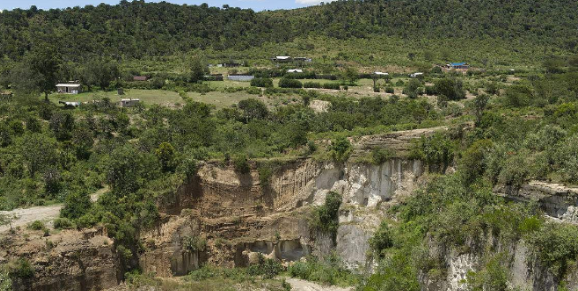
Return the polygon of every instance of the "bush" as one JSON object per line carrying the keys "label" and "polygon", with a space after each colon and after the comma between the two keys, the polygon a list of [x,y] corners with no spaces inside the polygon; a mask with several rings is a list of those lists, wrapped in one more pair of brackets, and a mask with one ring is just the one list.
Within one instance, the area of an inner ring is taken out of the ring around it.
{"label": "bush", "polygon": [[72,221],[67,218],[59,218],[54,220],[54,228],[57,229],[72,229],[76,228],[76,227],[73,221]]}
{"label": "bush", "polygon": [[247,270],[247,274],[254,276],[262,275],[264,279],[271,279],[278,275],[279,273],[283,271],[283,267],[277,260],[271,259],[265,259],[260,253],[259,258],[259,263],[256,265],[251,265]]}
{"label": "bush", "polygon": [[434,88],[437,94],[444,95],[450,100],[454,101],[458,101],[465,98],[465,91],[463,88],[462,80],[444,78],[436,81]]}
{"label": "bush", "polygon": [[200,237],[196,236],[184,236],[182,240],[182,244],[184,249],[188,252],[192,252],[201,251],[205,250],[206,246],[206,240]]}
{"label": "bush", "polygon": [[60,216],[63,218],[76,219],[82,216],[87,213],[90,209],[92,204],[88,193],[84,192],[74,192],[65,197],[65,203],[64,207],[60,211]]}
{"label": "bush", "polygon": [[386,148],[376,148],[372,150],[372,163],[375,165],[380,165],[384,163],[386,161],[394,157],[395,157],[395,153],[391,150]]}
{"label": "bush", "polygon": [[266,88],[273,87],[273,80],[270,78],[255,78],[251,81],[250,85],[256,87],[264,87]]}
{"label": "bush", "polygon": [[297,262],[288,268],[288,272],[290,276],[305,280],[318,282],[332,285],[349,286],[354,285],[358,282],[358,277],[345,268],[342,262],[334,253],[322,259],[318,259],[314,257],[307,257],[306,262]]}
{"label": "bush", "polygon": [[40,221],[36,220],[28,225],[27,228],[33,230],[43,230],[45,227],[44,223]]}
{"label": "bush", "polygon": [[323,89],[336,90],[340,90],[340,85],[337,83],[323,83],[322,86]]}
{"label": "bush", "polygon": [[410,154],[410,158],[424,161],[429,167],[431,172],[437,170],[443,173],[454,159],[454,145],[446,135],[442,133],[437,133],[430,137],[424,137],[414,142]]}
{"label": "bush", "polygon": [[29,260],[25,258],[19,258],[12,267],[10,271],[11,276],[24,279],[31,278],[34,276],[35,271],[31,264]]}
{"label": "bush", "polygon": [[260,88],[251,86],[252,87],[248,87],[244,90],[249,94],[254,95],[259,95],[263,92],[262,91]]}
{"label": "bush", "polygon": [[531,247],[537,252],[539,259],[557,275],[562,278],[566,272],[569,265],[578,255],[578,240],[575,239],[578,237],[578,229],[575,225],[570,225],[554,223],[546,224],[542,231],[535,233],[531,236],[529,236]]}
{"label": "bush", "polygon": [[393,242],[390,233],[391,231],[387,223],[388,222],[383,221],[380,225],[378,229],[374,234],[372,238],[369,240],[369,244],[373,250],[379,254],[383,251],[393,246]]}
{"label": "bush", "polygon": [[321,83],[317,82],[305,82],[303,86],[305,88],[322,88]]}
{"label": "bush", "polygon": [[246,157],[247,156],[241,155],[239,155],[235,157],[233,161],[235,170],[236,171],[241,174],[246,174],[250,173],[250,166]]}
{"label": "bush", "polygon": [[303,84],[298,80],[285,78],[281,78],[279,82],[279,87],[284,88],[302,88],[303,86]]}
{"label": "bush", "polygon": [[346,161],[350,154],[352,150],[352,148],[351,144],[347,138],[343,137],[342,137],[332,141],[331,148],[331,154],[334,160],[341,162]]}
{"label": "bush", "polygon": [[268,187],[270,183],[270,180],[272,176],[273,172],[270,166],[262,166],[261,168],[260,166],[258,170],[259,174],[259,179],[261,187],[264,188]]}
{"label": "bush", "polygon": [[434,86],[426,86],[425,89],[425,94],[428,95],[436,95],[437,93]]}
{"label": "bush", "polygon": [[395,93],[395,91],[393,87],[386,87],[385,90],[386,93],[393,94]]}
{"label": "bush", "polygon": [[331,234],[335,236],[337,232],[338,224],[338,214],[339,208],[341,204],[342,198],[338,193],[332,191],[328,193],[325,199],[325,204],[321,206],[315,207],[313,213],[311,223],[312,228],[316,229],[323,232]]}

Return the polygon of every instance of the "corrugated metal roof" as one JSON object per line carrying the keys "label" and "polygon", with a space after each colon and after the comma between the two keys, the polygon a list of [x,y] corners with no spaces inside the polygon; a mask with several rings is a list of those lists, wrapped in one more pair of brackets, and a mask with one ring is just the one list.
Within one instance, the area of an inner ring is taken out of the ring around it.
{"label": "corrugated metal roof", "polygon": [[465,62],[462,62],[458,63],[450,63],[451,66],[462,66],[468,64]]}
{"label": "corrugated metal roof", "polygon": [[78,87],[82,86],[80,84],[70,83],[60,83],[62,84],[57,84],[56,87]]}

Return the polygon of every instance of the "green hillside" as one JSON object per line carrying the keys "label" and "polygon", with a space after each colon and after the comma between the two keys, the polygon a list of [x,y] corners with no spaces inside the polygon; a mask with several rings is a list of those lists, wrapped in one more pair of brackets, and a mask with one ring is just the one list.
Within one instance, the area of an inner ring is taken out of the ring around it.
{"label": "green hillside", "polygon": [[30,49],[48,44],[57,45],[60,52],[74,60],[94,54],[103,54],[118,58],[138,58],[157,55],[171,55],[196,49],[225,50],[240,51],[270,43],[286,43],[298,38],[325,36],[337,39],[364,38],[371,39],[381,35],[415,41],[443,39],[490,41],[498,40],[514,44],[521,49],[527,46],[550,46],[550,50],[542,50],[538,53],[575,51],[578,43],[578,18],[575,13],[578,9],[577,1],[483,0],[454,1],[450,0],[374,0],[370,1],[337,1],[332,3],[303,9],[257,12],[237,8],[185,5],[181,6],[167,3],[147,3],[143,1],[123,2],[114,6],[102,4],[97,6],[76,7],[62,10],[55,9],[44,11],[36,9],[5,11],[0,18],[0,55],[13,59],[21,57]]}

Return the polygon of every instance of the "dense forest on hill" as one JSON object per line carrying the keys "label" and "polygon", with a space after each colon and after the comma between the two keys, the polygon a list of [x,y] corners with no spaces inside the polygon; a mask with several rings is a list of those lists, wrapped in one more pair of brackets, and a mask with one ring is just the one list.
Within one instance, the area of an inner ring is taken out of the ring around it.
{"label": "dense forest on hill", "polygon": [[489,39],[520,40],[529,45],[551,45],[562,50],[575,50],[578,43],[578,18],[575,13],[578,9],[578,2],[569,0],[554,1],[517,0],[513,1],[493,0],[489,1],[475,0],[460,1],[448,0],[403,0],[339,1],[304,9],[257,12],[226,6],[219,8],[206,5],[195,6],[122,0],[119,5],[100,5],[63,9],[39,10],[34,6],[27,10],[4,11],[0,17],[0,55],[10,58],[19,58],[32,48],[47,43],[56,44],[61,53],[73,59],[91,54],[104,54],[116,57],[137,58],[154,55],[169,55],[194,49],[242,50],[268,43],[281,43],[290,41],[298,37],[327,36],[338,39],[392,36],[416,40],[423,38]]}

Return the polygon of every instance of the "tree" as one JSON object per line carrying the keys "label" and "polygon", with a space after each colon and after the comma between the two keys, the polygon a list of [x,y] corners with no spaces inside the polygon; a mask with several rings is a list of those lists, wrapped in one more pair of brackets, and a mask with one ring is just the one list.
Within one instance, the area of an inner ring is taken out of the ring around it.
{"label": "tree", "polygon": [[56,163],[58,157],[56,152],[57,144],[55,140],[42,134],[34,133],[32,134],[25,134],[19,141],[19,152],[23,159],[31,176],[47,167]]}
{"label": "tree", "polygon": [[432,62],[435,58],[435,54],[433,52],[429,51],[425,51],[424,54],[424,59],[429,62]]}
{"label": "tree", "polygon": [[70,112],[60,111],[53,114],[50,120],[50,128],[53,132],[58,140],[66,140],[70,138],[74,129],[74,125],[75,123],[74,118]]}
{"label": "tree", "polygon": [[156,158],[153,156],[141,153],[131,145],[126,145],[116,149],[111,154],[105,168],[106,174],[106,179],[114,193],[125,194],[136,192],[146,181],[154,179],[157,175],[160,166]]}
{"label": "tree", "polygon": [[87,192],[81,191],[80,192],[76,191],[76,192],[71,193],[66,197],[64,207],[60,211],[60,217],[64,218],[73,219],[77,219],[87,213],[91,207],[92,203],[91,204],[90,196]]}
{"label": "tree", "polygon": [[465,90],[463,89],[463,85],[461,81],[454,79],[445,78],[436,81],[434,86],[436,93],[440,95],[444,95],[449,99],[447,100],[457,101],[465,98]]}
{"label": "tree", "polygon": [[39,79],[34,82],[38,91],[43,92],[45,96],[45,101],[48,101],[48,95],[53,91],[58,80],[58,74],[60,67],[61,58],[56,48],[49,44],[46,43],[41,45],[36,45],[27,55],[26,63],[28,64],[31,70],[32,76]]}
{"label": "tree", "polygon": [[344,137],[340,137],[332,141],[331,148],[331,153],[333,157],[336,161],[343,161],[347,160],[348,157],[351,152],[352,148],[351,144],[348,139]]}
{"label": "tree", "polygon": [[176,164],[175,150],[173,146],[168,142],[164,142],[159,145],[159,146],[155,151],[155,155],[156,155],[161,164],[162,170],[164,172],[170,172],[175,170]]}
{"label": "tree", "polygon": [[412,78],[404,89],[403,92],[404,94],[408,95],[409,98],[413,99],[417,98],[418,94],[418,90],[422,85],[421,81],[420,81],[416,78]]}
{"label": "tree", "polygon": [[476,118],[476,125],[480,124],[482,119],[483,113],[488,103],[489,99],[489,95],[485,94],[477,95],[473,102],[474,112],[474,114]]}
{"label": "tree", "polygon": [[200,57],[196,56],[196,57],[192,58],[190,65],[190,82],[197,83],[195,82],[203,81],[204,79],[205,74],[209,73],[207,68],[202,61]]}
{"label": "tree", "polygon": [[345,84],[346,81],[348,81],[350,85],[354,85],[355,83],[359,78],[359,74],[356,68],[352,67],[347,67],[341,74],[341,78]]}
{"label": "tree", "polygon": [[269,113],[266,105],[262,101],[255,99],[251,98],[240,101],[238,105],[239,109],[243,110],[245,119],[246,123],[247,122],[252,119],[263,119],[267,117]]}
{"label": "tree", "polygon": [[93,84],[97,85],[103,90],[109,87],[111,82],[118,79],[120,76],[120,72],[118,67],[118,63],[111,60],[105,59],[100,59],[89,63],[89,67],[85,69],[84,74],[89,74],[83,78],[90,82],[94,82]]}

